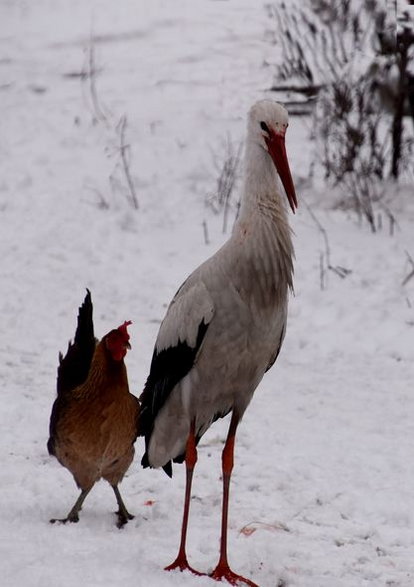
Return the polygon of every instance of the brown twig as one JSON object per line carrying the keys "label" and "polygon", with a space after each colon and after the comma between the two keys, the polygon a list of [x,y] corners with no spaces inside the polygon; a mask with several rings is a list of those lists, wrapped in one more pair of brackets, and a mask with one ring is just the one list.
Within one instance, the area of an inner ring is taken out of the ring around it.
{"label": "brown twig", "polygon": [[403,280],[401,285],[404,286],[414,277],[414,261],[410,254],[409,255],[408,251],[405,251],[408,261],[411,264],[412,268],[412,269]]}
{"label": "brown twig", "polygon": [[129,156],[130,152],[130,145],[126,144],[125,137],[127,125],[127,119],[126,115],[123,115],[120,120],[117,127],[118,132],[120,141],[119,147],[122,167],[126,180],[129,192],[128,198],[135,209],[139,209],[139,205],[138,198],[136,192],[134,183],[131,175],[130,168]]}
{"label": "brown twig", "polygon": [[325,288],[325,272],[324,259],[324,255],[321,251],[320,253],[319,261],[320,273],[320,289],[323,291]]}
{"label": "brown twig", "polygon": [[314,213],[312,209],[304,199],[302,200],[305,206],[312,219],[315,223],[318,229],[322,235],[325,247],[325,253],[321,252],[320,257],[320,278],[321,290],[325,290],[325,278],[324,259],[326,259],[326,268],[330,270],[340,277],[341,279],[345,279],[353,271],[338,265],[334,267],[331,263],[331,254],[329,242],[328,233]]}
{"label": "brown twig", "polygon": [[231,140],[230,136],[227,136],[225,141],[224,150],[225,150],[223,158],[219,161],[217,155],[213,153],[214,164],[218,173],[215,193],[207,199],[207,203],[213,210],[217,214],[223,211],[223,222],[222,229],[223,233],[227,233],[228,221],[228,215],[231,203],[231,199],[236,183],[238,175],[238,169],[240,164],[242,145],[240,142],[236,150]]}
{"label": "brown twig", "polygon": [[87,186],[88,189],[96,195],[98,202],[98,208],[103,209],[109,209],[109,203],[100,190],[93,186]]}
{"label": "brown twig", "polygon": [[93,110],[96,118],[99,122],[108,123],[107,117],[104,112],[101,106],[99,101],[98,94],[96,86],[96,77],[98,71],[95,64],[95,49],[93,43],[91,39],[88,50],[88,70],[87,75],[85,79],[89,79],[89,87]]}
{"label": "brown twig", "polygon": [[205,244],[207,245],[210,243],[209,238],[207,221],[205,220],[204,219],[202,224],[203,228],[203,231]]}

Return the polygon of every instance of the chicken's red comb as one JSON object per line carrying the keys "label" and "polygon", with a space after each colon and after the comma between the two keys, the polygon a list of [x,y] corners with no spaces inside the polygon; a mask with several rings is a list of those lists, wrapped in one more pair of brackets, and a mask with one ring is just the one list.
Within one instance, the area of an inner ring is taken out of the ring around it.
{"label": "chicken's red comb", "polygon": [[118,327],[118,331],[120,331],[125,340],[129,341],[130,336],[127,330],[127,327],[132,324],[132,321],[125,321],[122,325]]}

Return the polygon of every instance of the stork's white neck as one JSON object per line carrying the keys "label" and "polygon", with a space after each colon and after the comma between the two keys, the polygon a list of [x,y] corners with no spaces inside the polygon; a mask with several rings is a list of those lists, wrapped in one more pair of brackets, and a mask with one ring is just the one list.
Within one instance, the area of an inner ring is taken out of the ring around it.
{"label": "stork's white neck", "polygon": [[257,208],[269,209],[269,211],[287,224],[287,213],[285,201],[282,198],[282,190],[280,181],[273,162],[270,156],[258,143],[252,142],[247,142],[245,157],[245,175],[244,188],[240,211],[240,219],[244,220],[252,216]]}
{"label": "stork's white neck", "polygon": [[[271,266],[271,269],[268,273],[271,285],[270,290],[274,292],[282,285],[292,288],[293,262],[294,252],[291,237],[291,232],[288,221],[288,213],[279,178],[270,155],[259,145],[252,142],[247,145],[245,163],[245,180],[244,189],[239,216],[234,228],[233,235],[235,239],[248,239],[250,253],[256,268],[261,267],[258,274],[265,274]],[[285,295],[286,291],[283,286],[280,291],[280,295]]]}

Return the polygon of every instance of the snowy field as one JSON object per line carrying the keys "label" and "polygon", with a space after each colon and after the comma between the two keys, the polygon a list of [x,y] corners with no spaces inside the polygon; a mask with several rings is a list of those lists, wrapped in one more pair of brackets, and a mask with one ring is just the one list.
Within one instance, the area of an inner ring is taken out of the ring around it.
{"label": "snowy field", "polygon": [[[47,454],[48,421],[55,392],[57,356],[74,334],[76,313],[88,286],[92,291],[97,336],[130,319],[132,350],[126,358],[132,392],[140,394],[148,372],[154,341],[168,301],[189,272],[223,243],[222,218],[205,205],[206,197],[214,191],[217,174],[214,161],[220,159],[227,134],[237,144],[244,137],[246,112],[273,82],[273,71],[263,63],[276,61],[277,49],[266,42],[266,14],[259,0],[169,0],[131,1],[0,0],[0,249],[1,253],[0,300],[1,329],[0,350],[1,418],[0,581],[1,587],[121,587],[212,586],[210,578],[162,571],[178,550],[185,468],[176,465],[172,481],[162,472],[141,469],[142,438],[136,444],[137,457],[120,488],[128,508],[137,516],[121,531],[115,527],[115,501],[108,485],[100,482],[87,499],[78,525],[50,525],[48,519],[66,514],[79,493],[70,474]],[[239,429],[230,508],[229,559],[234,569],[264,587],[413,587],[414,581],[414,279],[401,285],[410,268],[405,251],[414,256],[414,212],[412,184],[389,198],[398,224],[392,237],[387,228],[374,235],[343,213],[332,211],[333,195],[307,179],[312,152],[308,119],[291,117],[286,144],[298,192],[299,210],[291,219],[296,250],[295,297],[291,298],[288,332],[280,359],[261,383]],[[210,571],[217,563],[221,500],[220,455],[229,420],[217,422],[201,441],[189,528],[189,561],[199,570]],[[327,270],[325,289],[320,288],[320,256],[326,247],[308,205],[328,233],[332,264],[352,271],[344,280]],[[131,207],[119,152],[121,116],[127,120],[125,135],[139,208]],[[92,80],[84,75],[90,65],[97,71]],[[209,244],[205,243],[203,221],[208,228]]]}

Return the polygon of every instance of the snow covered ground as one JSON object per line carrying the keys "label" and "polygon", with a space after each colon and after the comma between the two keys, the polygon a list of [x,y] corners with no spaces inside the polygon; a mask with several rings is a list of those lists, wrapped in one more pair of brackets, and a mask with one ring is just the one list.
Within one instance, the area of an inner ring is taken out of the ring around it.
{"label": "snow covered ground", "polygon": [[[3,587],[71,587],[81,584],[89,587],[208,586],[212,580],[162,570],[177,554],[185,469],[177,466],[171,481],[162,472],[141,469],[142,440],[137,440],[137,457],[121,487],[127,506],[137,516],[120,532],[115,525],[113,493],[104,482],[97,485],[86,502],[78,525],[50,526],[48,519],[66,514],[78,494],[71,475],[47,454],[48,420],[55,392],[57,355],[74,333],[76,313],[87,286],[92,290],[97,336],[130,318],[133,349],[126,357],[132,391],[139,395],[147,374],[158,327],[170,298],[188,273],[223,243],[222,219],[205,206],[205,197],[215,189],[214,152],[219,154],[227,134],[236,143],[243,138],[247,108],[273,83],[272,72],[263,62],[274,61],[276,48],[266,43],[266,13],[258,0],[153,0],[149,2],[118,1],[2,0],[0,4],[0,224],[0,313],[1,317],[0,362],[1,405],[0,412],[0,582]],[[410,269],[405,251],[414,256],[414,212],[412,186],[401,190],[391,202],[399,224],[391,237],[386,229],[374,235],[343,213],[331,211],[332,195],[306,180],[312,151],[307,119],[292,118],[286,141],[298,188],[300,211],[290,220],[295,233],[296,261],[295,297],[291,299],[288,333],[278,364],[265,376],[239,429],[231,498],[229,555],[233,568],[264,587],[411,587],[414,583],[414,279],[401,286]],[[220,453],[228,421],[215,423],[200,444],[189,530],[189,559],[199,570],[211,570],[217,561],[221,496]],[[130,207],[119,155],[119,118],[127,117],[125,135],[140,209]],[[326,251],[323,239],[305,201],[328,233],[332,264],[353,271],[344,279],[327,270],[325,289],[320,288],[320,256]],[[80,73],[88,71],[91,41],[93,46],[94,86]],[[94,89],[106,119],[98,120],[92,97]],[[203,221],[207,224],[210,243],[204,243]]]}

